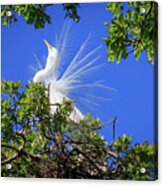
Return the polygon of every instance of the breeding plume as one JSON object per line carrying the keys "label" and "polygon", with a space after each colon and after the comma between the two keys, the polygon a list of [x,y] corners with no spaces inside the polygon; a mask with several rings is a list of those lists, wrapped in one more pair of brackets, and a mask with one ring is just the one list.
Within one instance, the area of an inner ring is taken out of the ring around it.
{"label": "breeding plume", "polygon": [[[98,70],[102,66],[101,63],[97,64],[96,63],[100,57],[96,55],[101,46],[99,46],[90,50],[88,46],[89,38],[90,40],[90,34],[83,43],[79,45],[77,52],[74,53],[73,57],[69,60],[68,56],[72,52],[69,52],[69,40],[70,20],[64,26],[61,33],[59,37],[56,37],[55,47],[50,44],[45,40],[44,41],[47,47],[48,51],[48,56],[46,60],[46,64],[45,67],[41,67],[39,71],[37,71],[33,79],[34,82],[44,82],[47,87],[49,87],[49,98],[51,106],[51,113],[54,114],[56,110],[55,103],[62,103],[64,98],[72,101],[74,105],[73,110],[69,118],[77,123],[84,118],[82,113],[77,105],[85,103],[91,107],[91,104],[98,107],[97,101],[98,99],[109,100],[111,100],[94,94],[89,94],[89,89],[97,88],[101,88],[110,89],[110,87],[106,86],[100,81],[93,81],[86,77],[91,74],[94,70]],[[81,95],[83,90],[84,88],[83,95]],[[38,60],[39,66],[41,65]],[[92,98],[95,100],[91,101],[91,99]],[[87,82],[85,81],[87,78]]]}

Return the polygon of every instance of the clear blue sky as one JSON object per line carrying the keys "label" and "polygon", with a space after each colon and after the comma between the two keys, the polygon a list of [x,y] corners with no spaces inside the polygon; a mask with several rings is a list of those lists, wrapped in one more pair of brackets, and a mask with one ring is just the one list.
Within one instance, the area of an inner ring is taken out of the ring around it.
{"label": "clear blue sky", "polygon": [[[139,61],[135,61],[133,55],[129,56],[126,60],[122,60],[120,64],[110,63],[107,62],[107,50],[105,44],[101,39],[107,35],[105,26],[102,24],[105,22],[111,20],[111,13],[106,11],[105,12],[106,3],[98,3],[96,4],[81,4],[79,11],[78,11],[81,18],[80,22],[73,25],[73,35],[76,41],[75,47],[81,43],[81,41],[85,39],[90,32],[92,33],[92,45],[94,46],[103,45],[99,53],[101,57],[99,61],[105,64],[105,70],[99,74],[106,83],[112,87],[116,88],[118,91],[114,92],[114,91],[108,93],[108,96],[113,100],[108,102],[101,102],[101,106],[98,114],[101,120],[105,122],[110,120],[113,116],[117,116],[116,131],[116,137],[125,134],[133,136],[133,142],[141,142],[147,139],[151,144],[154,138],[153,134],[154,122],[154,95],[153,91],[154,87],[154,66],[147,63],[147,58],[145,53],[142,54]],[[41,61],[47,54],[47,49],[42,41],[45,38],[52,43],[54,43],[55,35],[56,30],[60,31],[64,22],[64,13],[62,6],[56,5],[53,7],[49,7],[47,11],[52,18],[53,24],[44,26],[46,28],[39,30],[35,30],[34,27],[26,24],[22,17],[19,19],[18,23],[13,24],[11,28],[9,28],[2,26],[2,77],[8,80],[20,80],[25,83],[32,78],[29,67],[30,65],[36,63],[33,54],[36,54]],[[111,135],[111,130],[107,126],[101,133],[109,140]],[[97,116],[96,110],[92,110],[92,115]],[[90,110],[86,107],[85,113]]]}

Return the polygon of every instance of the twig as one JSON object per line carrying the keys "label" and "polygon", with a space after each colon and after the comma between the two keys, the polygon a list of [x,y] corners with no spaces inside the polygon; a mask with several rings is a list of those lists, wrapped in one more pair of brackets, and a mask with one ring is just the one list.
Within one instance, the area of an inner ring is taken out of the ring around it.
{"label": "twig", "polygon": [[115,140],[115,126],[117,118],[116,116],[115,116],[112,121],[112,142],[108,145],[111,146],[112,146]]}
{"label": "twig", "polygon": [[17,154],[14,154],[14,156],[10,158],[8,158],[8,159],[1,162],[1,165],[4,165],[10,163],[14,160],[18,158],[19,157],[19,153],[15,153]]}
{"label": "twig", "polygon": [[77,148],[76,147],[76,151],[77,151],[81,154],[92,164],[93,164],[93,165],[98,171],[101,177],[102,177],[102,174],[100,169],[93,160],[92,160],[84,153]]}

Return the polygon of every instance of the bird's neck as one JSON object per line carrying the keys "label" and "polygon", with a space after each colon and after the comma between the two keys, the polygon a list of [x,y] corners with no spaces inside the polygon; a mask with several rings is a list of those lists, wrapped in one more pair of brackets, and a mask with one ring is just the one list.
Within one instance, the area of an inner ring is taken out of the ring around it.
{"label": "bird's neck", "polygon": [[46,73],[51,73],[53,70],[53,73],[56,69],[56,65],[52,65],[54,66],[46,66],[44,70],[45,70]]}

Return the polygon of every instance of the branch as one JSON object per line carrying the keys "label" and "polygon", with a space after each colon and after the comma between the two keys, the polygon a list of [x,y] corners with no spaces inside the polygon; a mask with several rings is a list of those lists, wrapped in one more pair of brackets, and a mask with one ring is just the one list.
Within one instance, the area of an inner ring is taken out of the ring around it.
{"label": "branch", "polygon": [[8,158],[8,159],[1,162],[2,165],[9,163],[10,163],[14,160],[18,158],[21,154],[22,150],[23,149],[26,142],[25,136],[23,132],[24,131],[18,131],[17,130],[16,135],[20,136],[23,140],[23,142],[21,146],[17,149],[17,148],[10,145],[4,144],[1,145],[1,147],[9,148],[15,151],[17,151],[16,155],[15,153],[11,158]]}
{"label": "branch", "polygon": [[109,147],[112,146],[115,140],[115,126],[117,118],[116,115],[111,122],[112,124],[112,140],[110,144],[108,145]]}
{"label": "branch", "polygon": [[9,158],[8,159],[1,162],[1,165],[4,165],[10,163],[14,160],[18,158],[19,157],[19,153],[16,153],[13,157]]}
{"label": "branch", "polygon": [[8,148],[9,148],[15,151],[19,152],[19,149],[21,149],[21,148],[17,149],[17,148],[10,145],[5,144],[1,144],[1,147]]}
{"label": "branch", "polygon": [[18,148],[11,146],[12,145],[2,144],[1,147],[2,147],[11,149],[17,152],[17,153],[12,156],[12,157],[7,159],[7,160],[2,161],[1,164],[2,165],[9,163],[10,163],[14,160],[23,155],[27,156],[33,159],[39,159],[40,161],[40,155],[34,155],[30,153],[23,150],[24,146],[25,146],[26,140],[25,135],[27,131],[25,129],[24,133],[23,131],[18,131],[17,130],[16,135],[21,137],[23,140],[23,141],[22,145]]}
{"label": "branch", "polygon": [[110,156],[114,156],[112,157],[118,158],[118,155],[114,152],[105,148],[102,149]]}
{"label": "branch", "polygon": [[18,158],[20,154],[21,149],[22,151],[22,146],[18,149],[15,147],[9,145],[3,144],[2,143],[1,147],[4,148],[2,147],[11,149],[18,152],[12,156],[12,157],[7,159],[7,160],[2,161],[1,164],[2,165],[9,163],[10,163],[14,160]]}
{"label": "branch", "polygon": [[102,177],[102,173],[100,168],[98,167],[94,161],[89,158],[89,156],[88,156],[77,148],[76,147],[76,151],[83,155],[92,165],[93,163],[93,165],[98,171],[101,177]]}
{"label": "branch", "polygon": [[25,156],[32,158],[30,159],[41,160],[42,159],[41,156],[42,155],[36,154],[37,155],[33,154],[32,154],[23,150],[22,150],[21,154]]}

